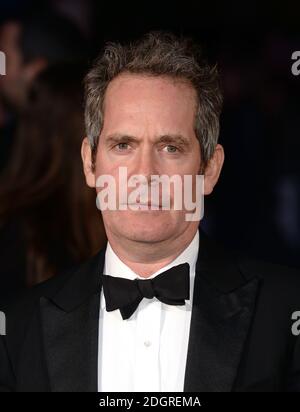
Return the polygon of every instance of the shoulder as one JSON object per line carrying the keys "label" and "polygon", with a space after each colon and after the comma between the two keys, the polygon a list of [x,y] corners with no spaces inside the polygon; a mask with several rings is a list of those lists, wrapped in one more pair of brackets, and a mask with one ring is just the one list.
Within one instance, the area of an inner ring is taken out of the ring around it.
{"label": "shoulder", "polygon": [[46,297],[51,298],[56,296],[62,289],[66,288],[74,282],[80,275],[81,277],[86,276],[88,283],[88,274],[99,260],[99,256],[103,254],[103,249],[94,256],[82,263],[73,266],[66,271],[58,275],[27,290],[20,293],[11,300],[1,305],[0,310],[5,314],[7,321],[7,328],[12,332],[16,329],[24,329],[32,316],[35,313],[40,301],[41,297]]}
{"label": "shoulder", "polygon": [[255,276],[263,280],[264,282],[269,283],[277,284],[280,286],[286,285],[284,286],[295,285],[300,286],[300,269],[292,267],[277,264],[261,260],[251,259],[247,257],[238,257],[238,264],[241,270],[246,275]]}
{"label": "shoulder", "polygon": [[261,295],[268,301],[272,301],[278,305],[276,306],[287,305],[296,308],[298,304],[298,310],[300,310],[300,269],[267,262],[242,257],[238,259],[238,265],[241,272],[246,279],[253,278],[257,278],[260,282]]}

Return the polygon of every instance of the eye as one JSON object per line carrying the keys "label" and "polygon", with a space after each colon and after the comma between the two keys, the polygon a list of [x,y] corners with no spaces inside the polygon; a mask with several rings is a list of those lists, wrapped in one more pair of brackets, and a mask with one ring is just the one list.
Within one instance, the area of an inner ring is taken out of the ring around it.
{"label": "eye", "polygon": [[168,145],[164,147],[166,148],[168,153],[175,153],[179,151],[179,149],[175,146],[171,145]]}
{"label": "eye", "polygon": [[114,147],[117,148],[118,151],[122,151],[127,150],[129,145],[127,144],[129,143],[123,142],[119,143]]}

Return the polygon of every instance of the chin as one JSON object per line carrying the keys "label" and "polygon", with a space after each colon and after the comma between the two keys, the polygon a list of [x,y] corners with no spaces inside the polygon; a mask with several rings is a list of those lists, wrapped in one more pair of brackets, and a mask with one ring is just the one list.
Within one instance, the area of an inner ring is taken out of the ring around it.
{"label": "chin", "polygon": [[136,241],[145,242],[157,242],[162,241],[168,238],[174,230],[173,225],[171,219],[161,218],[152,218],[150,213],[146,213],[145,215],[141,214],[139,216],[131,217],[122,221],[118,229],[128,238]]}
{"label": "chin", "polygon": [[168,211],[137,211],[107,212],[103,212],[103,218],[106,230],[111,231],[116,235],[138,242],[162,242],[174,236],[182,226],[182,216],[177,214],[171,213]]}
{"label": "chin", "polygon": [[136,231],[132,232],[128,231],[126,234],[128,239],[132,240],[133,241],[144,243],[152,243],[161,242],[165,240],[167,236],[165,232],[160,232],[152,230],[147,231],[143,230],[144,231]]}

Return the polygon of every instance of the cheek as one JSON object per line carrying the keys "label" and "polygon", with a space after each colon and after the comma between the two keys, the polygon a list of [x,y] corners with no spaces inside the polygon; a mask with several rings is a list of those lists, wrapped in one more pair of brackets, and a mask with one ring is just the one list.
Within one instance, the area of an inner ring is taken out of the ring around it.
{"label": "cheek", "polygon": [[109,174],[112,167],[111,168],[111,164],[108,159],[100,145],[100,143],[95,157],[95,171],[97,175],[104,174]]}
{"label": "cheek", "polygon": [[113,177],[115,182],[118,183],[119,177],[119,168],[114,165],[111,165],[111,163],[106,161],[98,160],[100,161],[96,163],[95,168],[95,175],[97,179],[100,176],[106,175],[111,176]]}
{"label": "cheek", "polygon": [[192,166],[194,174],[201,174],[201,159],[200,148],[198,147],[195,152],[195,157],[193,159]]}
{"label": "cheek", "polygon": [[200,155],[194,154],[196,155],[186,160],[182,166],[182,175],[190,175],[194,176],[198,174],[200,174],[201,164],[201,160]]}

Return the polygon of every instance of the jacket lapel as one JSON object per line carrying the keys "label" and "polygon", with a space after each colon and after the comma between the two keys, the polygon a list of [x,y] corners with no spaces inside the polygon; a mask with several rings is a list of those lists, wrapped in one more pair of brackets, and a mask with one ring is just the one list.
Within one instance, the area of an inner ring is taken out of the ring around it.
{"label": "jacket lapel", "polygon": [[64,285],[59,291],[52,296],[45,296],[40,299],[40,306],[44,349],[51,391],[56,392],[97,392],[98,364],[98,332],[101,284],[99,275],[103,268],[104,260],[104,249],[98,255],[84,264],[79,269]]}
{"label": "jacket lapel", "polygon": [[241,273],[237,265],[232,264],[233,260],[228,260],[225,254],[221,251],[201,232],[199,254],[196,269],[193,304],[184,387],[185,392],[228,392],[234,390],[234,385],[243,349],[249,329],[255,305],[255,301],[258,289],[258,282],[256,278],[248,279]]}

